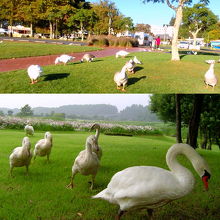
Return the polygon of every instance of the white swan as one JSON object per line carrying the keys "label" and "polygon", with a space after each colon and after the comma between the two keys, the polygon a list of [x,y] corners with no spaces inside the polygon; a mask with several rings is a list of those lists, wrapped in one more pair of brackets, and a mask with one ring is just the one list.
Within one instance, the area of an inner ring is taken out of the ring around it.
{"label": "white swan", "polygon": [[101,160],[102,154],[102,150],[100,146],[98,144],[98,140],[100,133],[100,125],[98,124],[93,124],[90,130],[96,129],[96,131],[95,135],[90,135],[87,139],[87,141],[91,144],[92,148],[92,150],[95,154],[96,153],[97,156],[99,160]]}
{"label": "white swan", "polygon": [[125,64],[120,72],[116,72],[114,76],[114,80],[117,86],[117,90],[118,88],[120,91],[120,86],[123,86],[122,91],[126,91],[125,88],[126,84],[127,86],[128,78],[126,73],[127,67],[127,65]]}
{"label": "white swan", "polygon": [[208,88],[208,84],[209,85],[213,87],[213,91],[215,86],[216,86],[217,82],[218,81],[216,76],[214,72],[214,68],[215,60],[206,60],[207,63],[211,65],[210,66],[207,72],[206,72],[204,77],[205,79],[206,88]]}
{"label": "white swan", "polygon": [[47,160],[49,163],[49,157],[51,152],[52,146],[52,136],[50,132],[46,132],[44,138],[44,139],[39,140],[36,144],[34,150],[34,159],[35,159],[37,155],[42,157],[43,156],[47,156]]}
{"label": "white swan", "polygon": [[16,147],[13,151],[9,157],[10,170],[10,174],[12,177],[12,171],[14,167],[19,167],[26,166],[26,171],[28,175],[28,169],[31,161],[32,155],[30,151],[31,145],[28,137],[24,137],[22,141],[22,146],[20,147]]}
{"label": "white swan", "polygon": [[38,82],[38,78],[42,75],[43,70],[42,70],[41,66],[37,65],[33,65],[29,66],[27,70],[28,74],[28,76],[29,76],[31,80],[31,84],[37,83]]}
{"label": "white swan", "polygon": [[94,60],[95,56],[92,54],[86,53],[88,54],[84,54],[81,60],[82,63],[84,61],[91,62]]}
{"label": "white swan", "polygon": [[208,166],[204,159],[190,146],[186,144],[174,144],[168,151],[166,155],[166,161],[170,170],[166,170],[158,167],[148,166],[140,166],[130,167],[115,174],[112,178],[106,189],[105,189],[92,198],[100,198],[108,201],[111,203],[120,205],[120,211],[117,217],[118,220],[125,211],[142,208],[148,209],[150,217],[152,217],[152,209],[159,207],[184,196],[191,192],[194,186],[194,178],[191,172],[177,161],[176,156],[183,153],[191,162],[195,170],[202,179],[205,185],[206,189],[208,189],[208,180],[210,177],[210,171]]}
{"label": "white swan", "polygon": [[67,65],[65,64],[73,60],[75,57],[64,54],[65,55],[62,55],[56,58],[55,60],[55,64],[62,63],[65,65]]}
{"label": "white swan", "polygon": [[71,181],[69,185],[66,187],[71,188],[73,188],[74,187],[73,180],[76,174],[79,173],[86,176],[91,175],[92,177],[91,185],[90,189],[93,189],[94,182],[96,175],[98,171],[99,165],[99,160],[96,154],[97,153],[92,152],[92,146],[89,142],[88,138],[87,137],[86,144],[86,149],[80,152],[78,156],[76,158],[72,167],[72,172]]}
{"label": "white swan", "polygon": [[26,133],[26,135],[32,135],[33,137],[34,133],[34,130],[33,126],[29,125],[26,125],[24,129]]}
{"label": "white swan", "polygon": [[123,50],[119,50],[121,51],[116,52],[116,58],[121,57],[125,57],[130,53],[128,52]]}

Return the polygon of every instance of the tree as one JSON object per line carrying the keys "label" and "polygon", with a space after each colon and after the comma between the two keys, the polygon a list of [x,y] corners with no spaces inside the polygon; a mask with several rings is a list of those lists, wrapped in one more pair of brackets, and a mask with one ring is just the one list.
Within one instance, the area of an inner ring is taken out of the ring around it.
{"label": "tree", "polygon": [[136,24],[135,28],[133,29],[137,32],[140,32],[151,33],[151,26],[148,24]]}
{"label": "tree", "polygon": [[7,114],[9,115],[7,116],[12,116],[13,115],[13,111],[12,110],[8,110]]}
{"label": "tree", "polygon": [[[178,50],[178,39],[179,29],[182,21],[183,13],[183,7],[187,4],[191,4],[192,2],[192,0],[142,0],[143,3],[147,2],[160,3],[164,3],[166,2],[168,6],[169,7],[175,11],[176,15],[175,14],[174,30],[172,42],[172,55],[171,60],[174,61],[179,61],[180,59],[179,53]],[[209,0],[200,0],[201,3],[208,4],[209,2]]]}
{"label": "tree", "polygon": [[33,114],[33,112],[31,108],[27,103],[25,106],[21,108],[20,113],[19,111],[18,116],[32,116]]}
{"label": "tree", "polygon": [[204,97],[204,94],[197,94],[195,95],[194,96],[194,100],[192,114],[189,122],[188,137],[187,143],[194,148],[197,148],[197,144],[198,132],[200,121],[200,117],[202,110],[203,101]]}
{"label": "tree", "polygon": [[81,39],[83,42],[84,38],[84,34],[85,30],[93,29],[94,25],[94,22],[97,21],[97,17],[93,10],[89,9],[85,9],[81,8],[82,9],[77,9],[75,14],[70,17],[68,21],[69,21],[69,25],[75,25],[80,29],[81,35]]}
{"label": "tree", "polygon": [[195,4],[192,8],[188,7],[185,7],[183,11],[183,24],[182,26],[188,29],[189,33],[193,36],[193,45],[196,46],[196,40],[197,36],[200,31],[204,31],[210,28],[215,24],[217,23],[218,19],[218,17],[208,8],[203,4]]}
{"label": "tree", "polygon": [[[1,0],[0,3],[1,13],[2,15],[1,15],[2,18],[7,20],[9,25],[11,26],[11,30],[9,30],[9,36],[12,37],[12,27],[14,23],[14,22],[17,18],[17,13],[21,0]],[[2,17],[3,14],[5,16],[3,17]]]}
{"label": "tree", "polygon": [[94,3],[92,6],[93,9],[95,13],[96,13],[98,17],[98,21],[97,22],[94,26],[94,31],[98,34],[108,34],[108,35],[114,32],[115,26],[114,28],[115,21],[118,17],[120,14],[114,3],[108,0],[100,0],[100,2],[98,3]]}
{"label": "tree", "polygon": [[213,26],[213,29],[209,31],[205,34],[205,38],[206,42],[210,42],[212,40],[216,40],[220,39],[220,22],[217,23],[217,24]]}
{"label": "tree", "polygon": [[120,16],[116,16],[113,23],[114,30],[114,34],[115,33],[126,31],[128,30],[129,31],[133,31],[134,27],[133,24],[133,20],[129,17],[125,17],[122,15],[118,15]]}
{"label": "tree", "polygon": [[180,94],[176,94],[175,96],[176,108],[176,139],[177,143],[182,143],[181,127],[181,103],[180,105],[181,96]]}

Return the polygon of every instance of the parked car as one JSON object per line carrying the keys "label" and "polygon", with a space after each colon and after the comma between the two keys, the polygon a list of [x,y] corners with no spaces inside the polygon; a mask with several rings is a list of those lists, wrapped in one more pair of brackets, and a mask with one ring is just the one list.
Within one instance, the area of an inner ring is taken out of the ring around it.
{"label": "parked car", "polygon": [[180,41],[178,45],[178,48],[183,49],[188,49],[189,47],[189,42],[185,41]]}

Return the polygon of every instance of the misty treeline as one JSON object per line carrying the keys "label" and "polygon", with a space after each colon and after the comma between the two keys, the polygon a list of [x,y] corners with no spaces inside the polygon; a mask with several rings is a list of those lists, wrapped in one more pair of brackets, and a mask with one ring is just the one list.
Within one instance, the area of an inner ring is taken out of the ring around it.
{"label": "misty treeline", "polygon": [[104,120],[115,121],[113,120],[122,121],[146,121],[150,122],[159,121],[155,113],[151,113],[149,106],[134,105],[127,107],[121,111],[118,110],[116,106],[104,104],[98,104],[94,105],[67,105],[54,108],[46,107],[40,107],[32,108],[28,105],[23,106],[21,109],[16,109],[0,108],[0,115],[17,116],[32,116],[39,117],[62,118],[76,119],[97,120]]}
{"label": "misty treeline", "polygon": [[216,144],[220,147],[220,94],[213,95],[207,94],[155,94],[151,96],[151,110],[157,114],[160,120],[167,122],[171,122],[176,123],[176,132],[177,142],[183,142],[181,134],[181,128],[186,127],[188,128],[188,133],[186,138],[186,142],[195,148],[199,146],[204,149],[208,149],[211,150],[212,144]]}

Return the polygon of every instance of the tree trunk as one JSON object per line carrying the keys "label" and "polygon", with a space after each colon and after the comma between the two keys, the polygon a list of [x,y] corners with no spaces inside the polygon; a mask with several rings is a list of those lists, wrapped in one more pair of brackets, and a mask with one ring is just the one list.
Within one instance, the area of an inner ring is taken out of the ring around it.
{"label": "tree trunk", "polygon": [[176,142],[178,143],[182,143],[181,128],[181,108],[180,103],[181,95],[179,94],[175,94],[176,102]]}
{"label": "tree trunk", "polygon": [[179,30],[182,20],[183,9],[183,5],[179,5],[177,9],[176,10],[176,17],[174,25],[174,30],[172,42],[172,56],[171,60],[174,61],[179,61],[180,59],[178,49],[178,38]]}
{"label": "tree trunk", "polygon": [[31,33],[30,34],[32,38],[33,36],[33,23],[31,21],[30,26],[30,31]]}
{"label": "tree trunk", "polygon": [[53,29],[53,25],[52,21],[49,21],[50,35],[50,39],[53,39],[53,35],[54,33]]}
{"label": "tree trunk", "polygon": [[198,129],[199,129],[200,118],[204,96],[203,94],[198,94],[194,95],[194,101],[192,113],[189,123],[189,132],[188,130],[189,135],[188,144],[192,146],[194,148],[198,147],[197,146]]}
{"label": "tree trunk", "polygon": [[83,24],[84,23],[80,22],[81,32],[81,41],[84,41],[84,35],[83,28]]}

